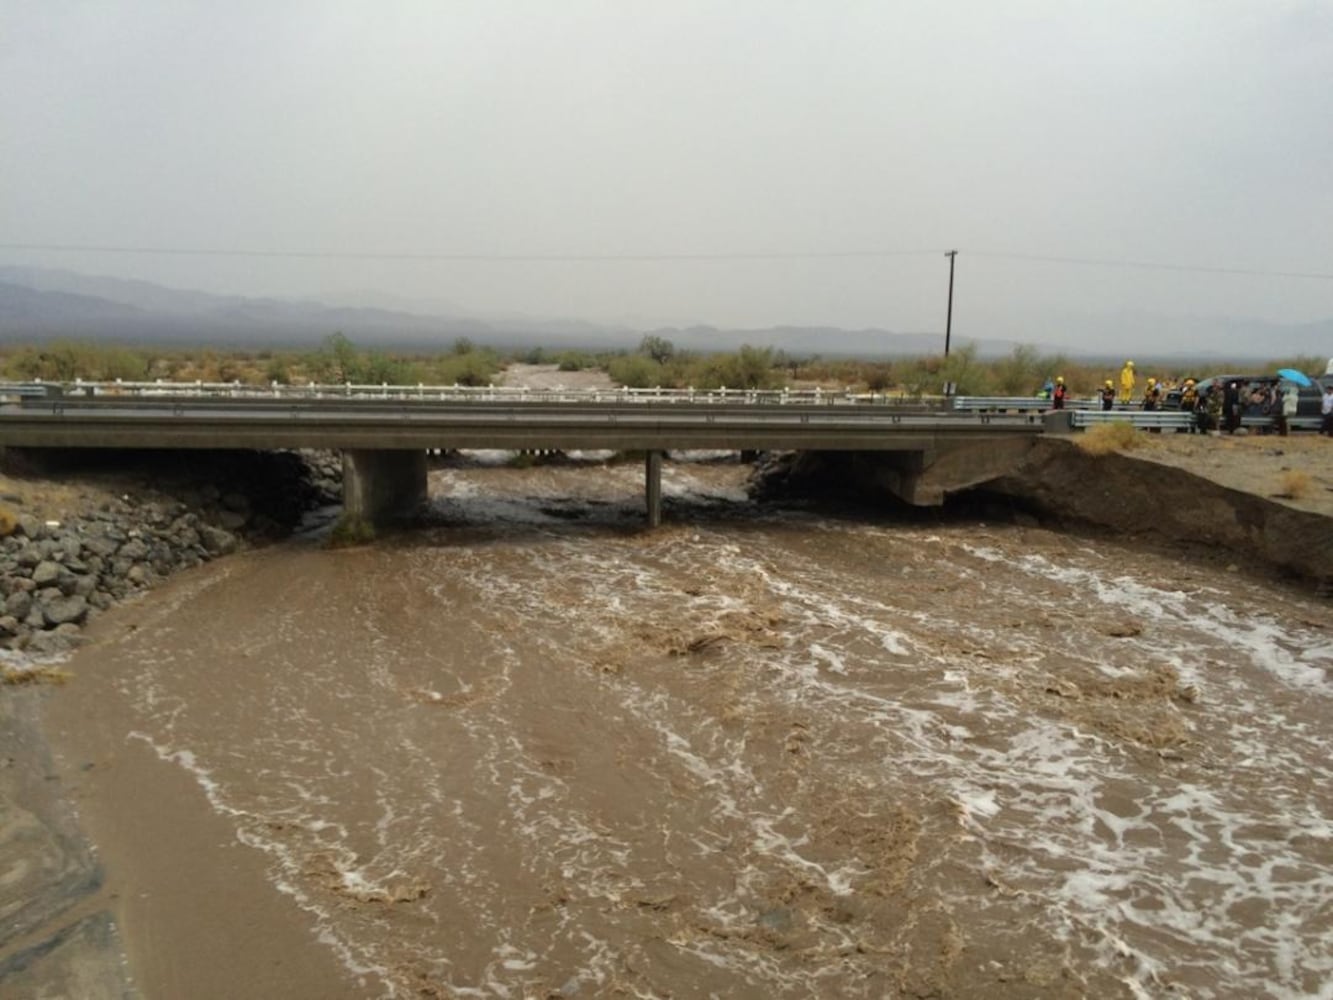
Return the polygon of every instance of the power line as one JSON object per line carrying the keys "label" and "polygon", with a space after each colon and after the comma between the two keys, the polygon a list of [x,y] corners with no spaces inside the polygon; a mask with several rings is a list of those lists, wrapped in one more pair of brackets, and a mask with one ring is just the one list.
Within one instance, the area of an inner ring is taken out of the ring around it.
{"label": "power line", "polygon": [[867,250],[788,252],[671,253],[651,254],[487,254],[465,253],[321,251],[272,251],[245,249],[162,247],[70,244],[0,244],[0,250],[59,252],[78,252],[138,255],[347,260],[489,262],[645,262],[878,258],[898,256],[924,256],[936,254],[935,250]]}
{"label": "power line", "polygon": [[[813,260],[863,259],[934,256],[942,251],[935,249],[910,250],[890,249],[752,252],[584,254],[535,254],[282,250],[49,243],[0,243],[0,250],[69,253],[92,253],[145,256],[423,262],[536,263],[620,263]],[[970,257],[1085,266],[1311,280],[1333,280],[1333,273],[1307,272],[1201,265],[1169,262],[967,250]]]}
{"label": "power line", "polygon": [[1185,264],[1155,261],[1124,260],[1000,252],[967,251],[970,257],[1020,260],[1037,262],[1170,271],[1321,280],[1333,280],[1333,273],[1301,272]]}

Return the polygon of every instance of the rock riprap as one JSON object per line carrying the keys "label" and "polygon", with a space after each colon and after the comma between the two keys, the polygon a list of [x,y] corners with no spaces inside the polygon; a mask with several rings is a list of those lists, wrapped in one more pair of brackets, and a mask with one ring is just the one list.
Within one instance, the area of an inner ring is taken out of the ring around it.
{"label": "rock riprap", "polygon": [[77,643],[81,628],[91,616],[137,591],[153,586],[177,570],[188,568],[235,550],[240,542],[235,533],[203,522],[198,514],[179,503],[135,505],[123,501],[64,522],[47,522],[27,513],[18,515],[12,532],[0,544],[0,644],[37,654],[60,652]]}
{"label": "rock riprap", "polygon": [[168,483],[162,473],[160,456],[151,456],[150,477],[171,491],[126,494],[57,521],[41,517],[16,496],[0,497],[5,514],[0,522],[0,647],[40,656],[63,652],[80,642],[83,626],[100,612],[180,571],[229,553],[251,541],[284,537],[299,523],[302,512],[337,502],[341,491],[340,466],[336,454],[290,453],[229,453],[206,460]]}

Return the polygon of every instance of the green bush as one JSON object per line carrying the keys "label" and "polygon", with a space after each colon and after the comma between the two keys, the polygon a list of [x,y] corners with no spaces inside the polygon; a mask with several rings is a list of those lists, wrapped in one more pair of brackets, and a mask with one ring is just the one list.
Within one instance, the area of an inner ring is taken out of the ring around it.
{"label": "green bush", "polygon": [[608,375],[617,385],[635,388],[650,388],[670,383],[664,382],[665,371],[662,364],[643,354],[614,357],[607,366]]}
{"label": "green bush", "polygon": [[558,370],[564,372],[579,371],[594,367],[596,363],[590,355],[581,351],[564,351],[558,357],[557,362]]}

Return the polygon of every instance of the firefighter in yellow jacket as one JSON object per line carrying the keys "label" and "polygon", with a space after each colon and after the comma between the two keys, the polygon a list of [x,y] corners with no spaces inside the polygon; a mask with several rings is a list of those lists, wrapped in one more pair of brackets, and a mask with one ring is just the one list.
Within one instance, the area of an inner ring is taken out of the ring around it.
{"label": "firefighter in yellow jacket", "polygon": [[1132,400],[1135,384],[1134,364],[1131,360],[1127,360],[1120,374],[1120,391],[1119,402],[1128,403]]}

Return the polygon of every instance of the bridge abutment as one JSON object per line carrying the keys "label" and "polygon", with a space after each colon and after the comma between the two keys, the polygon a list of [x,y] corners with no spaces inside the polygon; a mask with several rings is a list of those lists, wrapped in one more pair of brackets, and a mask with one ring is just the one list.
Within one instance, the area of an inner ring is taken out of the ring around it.
{"label": "bridge abutment", "polygon": [[344,517],[374,525],[379,525],[409,516],[425,503],[428,497],[426,452],[422,450],[347,449],[342,452]]}
{"label": "bridge abutment", "polygon": [[940,506],[949,494],[979,486],[1009,472],[1020,463],[1032,447],[1032,439],[1014,438],[979,444],[975,443],[943,445],[912,452],[884,452],[875,461],[879,468],[878,480],[882,486],[901,499],[916,506]]}

